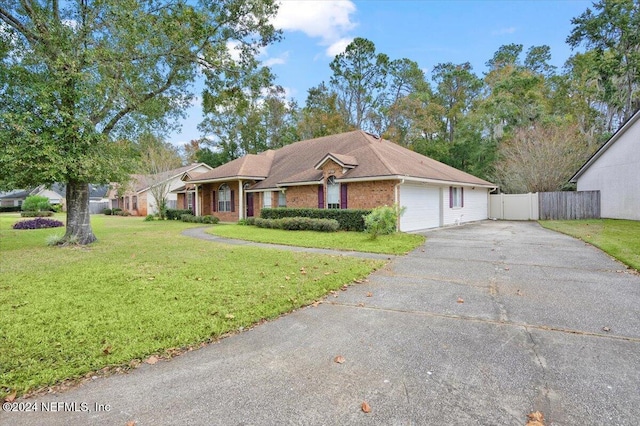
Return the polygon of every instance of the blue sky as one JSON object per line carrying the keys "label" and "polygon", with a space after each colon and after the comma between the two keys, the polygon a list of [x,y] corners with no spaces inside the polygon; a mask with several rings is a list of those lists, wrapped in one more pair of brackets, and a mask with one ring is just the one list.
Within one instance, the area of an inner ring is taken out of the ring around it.
{"label": "blue sky", "polygon": [[[512,43],[524,44],[524,52],[532,45],[550,45],[552,55],[552,64],[561,67],[572,52],[565,41],[572,28],[571,18],[578,16],[592,5],[592,1],[574,0],[515,0],[511,1],[465,0],[440,1],[436,0],[283,0],[274,24],[283,31],[283,41],[267,47],[260,58],[264,64],[270,65],[277,78],[276,83],[284,87],[290,97],[303,107],[308,89],[323,81],[328,82],[331,75],[329,63],[354,37],[362,37],[373,41],[378,52],[387,54],[392,59],[407,58],[417,62],[430,80],[430,72],[436,64],[446,62],[461,63],[469,61],[477,75],[481,76],[486,70],[485,64],[501,45]],[[202,119],[201,106],[197,103],[187,111],[187,118],[182,121],[182,129],[168,136],[168,140],[177,146],[202,136],[196,127]]]}

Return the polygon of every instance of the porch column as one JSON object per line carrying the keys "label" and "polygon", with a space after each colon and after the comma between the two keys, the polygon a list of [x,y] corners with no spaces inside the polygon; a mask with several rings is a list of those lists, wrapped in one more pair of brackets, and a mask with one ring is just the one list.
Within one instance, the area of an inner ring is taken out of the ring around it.
{"label": "porch column", "polygon": [[194,198],[194,212],[195,216],[199,216],[200,214],[199,210],[198,193],[198,185],[196,184],[194,184],[195,191]]}
{"label": "porch column", "polygon": [[239,211],[239,219],[244,219],[245,217],[244,204],[243,181],[239,179],[239,201],[238,199],[239,205],[238,209]]}

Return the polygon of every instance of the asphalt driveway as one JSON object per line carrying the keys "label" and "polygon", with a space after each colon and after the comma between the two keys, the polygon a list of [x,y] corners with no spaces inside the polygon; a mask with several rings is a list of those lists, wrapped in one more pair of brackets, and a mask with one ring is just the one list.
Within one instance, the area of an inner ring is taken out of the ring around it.
{"label": "asphalt driveway", "polygon": [[[53,404],[60,412],[0,413],[0,424],[49,425],[83,424],[124,425],[133,420],[136,425],[264,425],[289,424],[472,425],[525,425],[528,412],[541,411],[548,425],[637,425],[640,417],[640,277],[589,245],[529,223],[487,221],[482,223],[427,232],[428,243],[405,257],[395,258],[387,267],[370,276],[369,281],[330,296],[318,307],[309,307],[170,361],[144,366],[127,374],[98,379],[68,391],[22,402]],[[363,400],[372,408],[370,414],[360,410]],[[344,356],[344,363],[333,362],[336,356]]]}

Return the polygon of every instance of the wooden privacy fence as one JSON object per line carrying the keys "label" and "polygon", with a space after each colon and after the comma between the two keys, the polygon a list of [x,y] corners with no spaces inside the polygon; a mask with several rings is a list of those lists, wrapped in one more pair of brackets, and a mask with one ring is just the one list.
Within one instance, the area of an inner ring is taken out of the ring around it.
{"label": "wooden privacy fence", "polygon": [[567,192],[548,192],[521,194],[494,194],[490,195],[489,217],[504,220],[536,220],[540,219],[547,220],[584,219],[600,218],[600,191],[585,191]]}
{"label": "wooden privacy fence", "polygon": [[539,193],[539,211],[540,219],[545,220],[556,220],[587,219],[600,218],[600,191],[584,191],[570,192],[545,192]]}

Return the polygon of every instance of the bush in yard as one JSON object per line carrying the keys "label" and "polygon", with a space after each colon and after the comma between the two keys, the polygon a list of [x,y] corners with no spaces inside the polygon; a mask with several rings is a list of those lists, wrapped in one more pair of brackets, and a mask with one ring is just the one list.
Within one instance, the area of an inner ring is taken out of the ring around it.
{"label": "bush in yard", "polygon": [[0,206],[0,213],[5,212],[17,212],[21,211],[21,206]]}
{"label": "bush in yard", "polygon": [[19,230],[30,229],[39,229],[48,228],[61,227],[65,225],[60,221],[53,219],[38,217],[38,218],[16,222],[13,226],[13,229]]}
{"label": "bush in yard", "polygon": [[51,206],[47,197],[41,196],[37,196],[28,196],[25,200],[22,205],[22,211],[47,211],[51,210]]}
{"label": "bush in yard", "polygon": [[112,215],[113,212],[112,209],[107,208],[103,210],[103,214],[106,215]]}
{"label": "bush in yard", "polygon": [[53,216],[54,213],[51,211],[22,211],[21,213],[21,217],[48,217]]}
{"label": "bush in yard", "polygon": [[210,215],[200,216],[195,216],[191,214],[184,214],[179,218],[183,222],[193,223],[212,224],[216,224],[219,222],[219,218]]}
{"label": "bush in yard", "polygon": [[154,221],[155,219],[155,215],[151,214],[150,214],[145,217],[144,221]]}
{"label": "bush in yard", "polygon": [[335,232],[341,227],[336,219],[317,219],[305,217],[285,217],[278,219],[271,219],[255,218],[255,225],[264,228],[288,230],[309,230],[321,232]]}
{"label": "bush in yard", "polygon": [[165,216],[167,220],[181,220],[182,215],[189,214],[189,215],[193,215],[193,211],[189,209],[166,209],[165,212]]}
{"label": "bush in yard", "polygon": [[305,217],[317,219],[333,219],[338,221],[341,230],[350,231],[364,231],[365,227],[363,217],[371,212],[371,210],[359,209],[329,209],[307,208],[263,208],[261,211],[261,218],[266,219],[278,219],[286,217]]}
{"label": "bush in yard", "polygon": [[396,232],[398,217],[403,213],[403,209],[398,209],[397,205],[392,207],[388,206],[383,206],[374,208],[372,212],[364,217],[365,227],[365,232],[373,239],[377,238],[378,235],[388,235]]}

